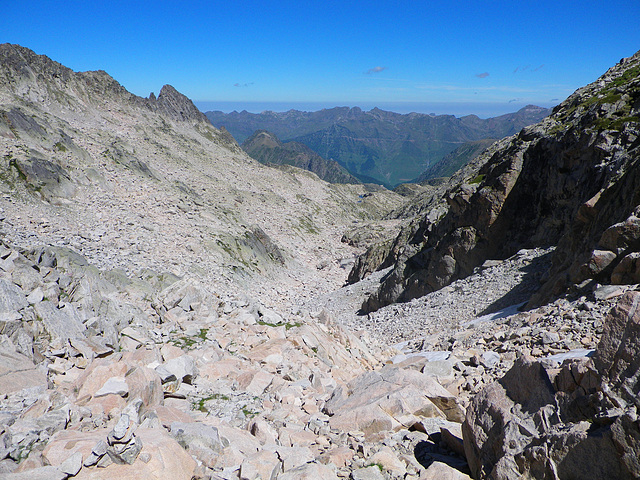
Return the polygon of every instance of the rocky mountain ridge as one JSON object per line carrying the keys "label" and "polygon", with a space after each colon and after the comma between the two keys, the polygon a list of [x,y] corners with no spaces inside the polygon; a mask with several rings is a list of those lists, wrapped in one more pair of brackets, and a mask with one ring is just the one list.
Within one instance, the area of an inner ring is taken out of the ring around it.
{"label": "rocky mountain ridge", "polygon": [[290,111],[281,113],[269,112],[254,114],[245,111],[226,114],[219,112],[205,112],[215,126],[227,128],[235,138],[242,142],[258,130],[268,130],[284,141],[293,140],[304,144],[324,158],[334,160],[359,178],[372,177],[381,183],[390,186],[416,178],[428,167],[464,143],[487,138],[502,138],[515,133],[525,126],[536,122],[548,115],[550,110],[534,106],[527,106],[517,112],[488,119],[481,119],[473,115],[457,118],[451,115],[400,114],[376,108],[366,112],[358,108],[339,107],[313,112]]}

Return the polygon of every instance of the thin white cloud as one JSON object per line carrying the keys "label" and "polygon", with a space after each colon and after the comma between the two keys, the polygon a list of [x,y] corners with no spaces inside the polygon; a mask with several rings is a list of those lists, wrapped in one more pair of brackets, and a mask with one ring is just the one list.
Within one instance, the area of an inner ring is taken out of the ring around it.
{"label": "thin white cloud", "polygon": [[377,66],[375,67],[370,69],[365,72],[365,74],[374,74],[379,73],[385,70],[387,70],[387,67]]}

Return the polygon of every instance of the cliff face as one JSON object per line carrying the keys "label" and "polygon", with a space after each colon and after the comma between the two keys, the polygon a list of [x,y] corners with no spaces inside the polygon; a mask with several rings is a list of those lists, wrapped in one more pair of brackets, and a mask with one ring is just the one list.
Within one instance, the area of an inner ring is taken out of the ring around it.
{"label": "cliff face", "polygon": [[[468,275],[487,259],[504,258],[523,248],[558,245],[550,274],[535,302],[544,301],[590,278],[606,281],[636,278],[628,272],[635,269],[634,247],[639,237],[627,232],[637,223],[634,213],[640,201],[638,197],[638,152],[640,128],[640,52],[613,67],[595,82],[578,90],[554,110],[552,115],[537,125],[529,127],[479,157],[477,175],[466,178],[448,190],[444,197],[448,206],[447,213],[439,221],[425,216],[414,229],[405,253],[396,260],[393,271],[362,308],[367,312],[397,301],[405,301],[438,289]],[[606,238],[623,236],[626,240],[601,240],[604,230],[623,221],[628,222]],[[612,279],[611,275],[616,268],[625,271]]]}

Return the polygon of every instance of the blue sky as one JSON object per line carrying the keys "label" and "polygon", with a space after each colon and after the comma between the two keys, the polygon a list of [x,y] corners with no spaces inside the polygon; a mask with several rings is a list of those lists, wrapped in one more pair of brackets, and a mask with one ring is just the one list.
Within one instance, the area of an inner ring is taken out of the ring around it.
{"label": "blue sky", "polygon": [[248,110],[320,109],[346,105],[402,111],[492,115],[515,110],[529,103],[547,106],[559,103],[577,88],[592,81],[622,58],[640,50],[640,0],[578,1],[512,1],[491,0],[405,1],[224,1],[39,1],[23,2],[0,0],[0,42],[18,43],[78,71],[104,69],[134,94],[145,96],[169,83],[196,102],[201,109]]}

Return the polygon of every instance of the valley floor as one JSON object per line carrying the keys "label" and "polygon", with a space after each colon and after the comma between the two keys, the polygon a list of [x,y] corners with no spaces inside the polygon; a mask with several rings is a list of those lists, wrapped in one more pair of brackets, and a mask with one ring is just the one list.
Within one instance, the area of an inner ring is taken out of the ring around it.
{"label": "valley floor", "polygon": [[[519,356],[530,355],[552,363],[592,353],[602,331],[603,315],[625,288],[606,290],[597,298],[564,299],[530,312],[518,312],[518,308],[537,287],[551,250],[523,250],[508,260],[488,262],[474,275],[410,303],[393,305],[364,316],[356,314],[363,299],[386,272],[377,272],[362,282],[329,292],[348,274],[337,261],[327,278],[322,268],[295,285],[295,271],[286,282],[270,286],[271,308],[249,295],[205,283],[192,276],[168,279],[149,268],[144,278],[93,269],[90,265],[97,257],[109,263],[108,247],[92,258],[92,249],[83,250],[90,262],[47,244],[57,233],[27,230],[16,213],[3,219],[0,282],[3,314],[2,331],[3,384],[0,413],[3,423],[0,469],[8,480],[49,473],[51,478],[111,478],[125,474],[130,463],[150,479],[161,470],[174,478],[250,479],[265,478],[427,479],[447,474],[465,478],[467,470],[461,445],[461,422],[472,395],[508,371]],[[110,266],[119,266],[122,259],[115,259]],[[21,375],[18,384],[8,381]]]}

